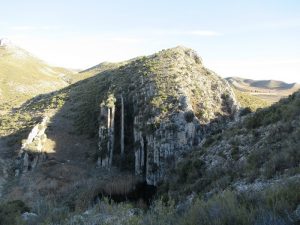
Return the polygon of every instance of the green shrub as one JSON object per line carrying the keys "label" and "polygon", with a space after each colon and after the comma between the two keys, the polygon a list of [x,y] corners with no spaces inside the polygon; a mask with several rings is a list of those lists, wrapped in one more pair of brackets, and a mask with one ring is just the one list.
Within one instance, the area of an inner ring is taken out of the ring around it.
{"label": "green shrub", "polygon": [[246,127],[249,129],[254,129],[264,125],[265,126],[282,120],[283,121],[288,122],[286,121],[291,121],[300,114],[300,98],[295,97],[296,94],[293,95],[286,99],[284,99],[268,108],[261,110],[257,111],[257,113],[247,119],[246,123]]}
{"label": "green shrub", "polygon": [[240,156],[239,147],[237,145],[233,145],[232,147],[231,154],[232,159],[236,161],[237,160],[238,160]]}
{"label": "green shrub", "polygon": [[22,213],[31,211],[30,210],[30,208],[25,205],[25,203],[19,200],[14,200],[16,201],[11,201],[0,205],[0,224],[7,225],[18,225],[22,224],[21,217],[20,217]]}
{"label": "green shrub", "polygon": [[190,182],[200,177],[201,177],[202,172],[202,168],[205,164],[204,161],[203,161],[199,159],[194,159],[192,160],[187,160],[179,164],[176,170],[179,175],[179,182]]}
{"label": "green shrub", "polygon": [[227,191],[221,194],[216,195],[207,201],[201,199],[197,199],[190,209],[183,218],[180,224],[185,225],[205,224],[206,225],[239,225],[243,224],[244,225],[253,224],[252,213],[252,209],[249,209],[244,205],[239,202],[236,195],[233,192]]}
{"label": "green shrub", "polygon": [[286,183],[279,185],[275,185],[272,187],[263,191],[261,197],[265,202],[268,207],[277,213],[284,216],[287,212],[291,212],[296,209],[300,202],[300,182],[299,180],[296,180],[292,181],[287,181]]}

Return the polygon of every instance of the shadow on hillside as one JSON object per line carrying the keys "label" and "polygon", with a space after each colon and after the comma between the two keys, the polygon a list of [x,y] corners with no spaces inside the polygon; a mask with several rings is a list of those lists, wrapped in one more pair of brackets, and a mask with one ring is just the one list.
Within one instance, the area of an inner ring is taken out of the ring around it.
{"label": "shadow on hillside", "polygon": [[[118,68],[106,70],[84,80],[79,81],[65,88],[46,94],[39,95],[27,101],[17,110],[21,112],[29,112],[35,117],[40,117],[44,109],[49,109],[56,112],[51,119],[45,132],[47,136],[47,138],[55,142],[53,153],[50,153],[50,158],[56,158],[61,161],[67,161],[85,165],[89,161],[96,161],[97,157],[98,139],[97,141],[98,128],[99,104],[106,99],[111,87],[114,86],[112,75],[118,75]],[[219,128],[219,124],[225,124],[225,121],[232,120],[231,116],[225,116],[219,115],[218,117],[202,127],[204,132],[208,132],[209,127],[211,133],[218,133],[223,127]],[[25,138],[23,130],[16,133],[23,133],[22,138],[18,142],[16,146],[21,146],[21,140]],[[115,128],[119,128],[118,123]],[[224,107],[227,107],[225,102]]]}

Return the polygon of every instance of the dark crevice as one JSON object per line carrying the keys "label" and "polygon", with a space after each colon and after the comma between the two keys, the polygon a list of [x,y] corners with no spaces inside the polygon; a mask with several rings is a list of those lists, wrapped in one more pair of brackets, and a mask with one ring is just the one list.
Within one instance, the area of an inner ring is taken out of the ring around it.
{"label": "dark crevice", "polygon": [[121,129],[122,129],[121,125],[122,117],[121,104],[121,100],[119,97],[116,102],[115,108],[114,129],[114,144],[113,165],[117,166],[123,170],[134,171],[134,125],[134,121],[133,108],[132,103],[128,102],[124,102],[124,155],[125,156],[121,157]]}
{"label": "dark crevice", "polygon": [[147,163],[147,145],[148,145],[146,136],[143,136],[143,140],[144,146],[143,145],[144,149],[144,157],[143,161],[144,160],[143,175],[146,180]]}
{"label": "dark crevice", "polygon": [[149,185],[145,182],[141,182],[136,184],[135,188],[131,191],[125,194],[110,194],[103,192],[99,193],[98,195],[94,197],[93,202],[93,204],[96,204],[104,198],[108,198],[110,202],[112,201],[118,203],[125,202],[129,202],[141,204],[141,203],[150,206],[151,202],[155,195],[157,191],[157,187],[152,185]]}

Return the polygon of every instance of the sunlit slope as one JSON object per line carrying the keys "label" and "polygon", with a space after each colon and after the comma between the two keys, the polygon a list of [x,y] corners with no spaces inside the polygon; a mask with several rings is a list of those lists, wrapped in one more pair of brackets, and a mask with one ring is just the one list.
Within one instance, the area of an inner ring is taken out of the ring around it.
{"label": "sunlit slope", "polygon": [[0,104],[3,108],[5,104],[6,107],[17,106],[26,100],[36,95],[53,91],[64,87],[68,84],[65,79],[69,72],[58,68],[51,67],[22,49],[12,45],[0,46]]}

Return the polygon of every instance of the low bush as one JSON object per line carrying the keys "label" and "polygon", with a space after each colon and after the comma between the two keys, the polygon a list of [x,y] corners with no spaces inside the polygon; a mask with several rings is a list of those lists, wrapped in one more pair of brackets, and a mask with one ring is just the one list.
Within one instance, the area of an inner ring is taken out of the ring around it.
{"label": "low bush", "polygon": [[7,225],[19,225],[23,224],[21,218],[21,214],[25,212],[29,212],[30,210],[30,208],[29,207],[25,205],[25,203],[19,200],[14,200],[16,201],[5,202],[7,203],[0,204],[0,224]]}

